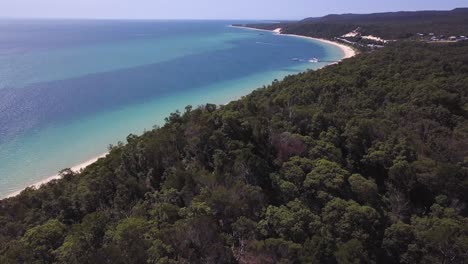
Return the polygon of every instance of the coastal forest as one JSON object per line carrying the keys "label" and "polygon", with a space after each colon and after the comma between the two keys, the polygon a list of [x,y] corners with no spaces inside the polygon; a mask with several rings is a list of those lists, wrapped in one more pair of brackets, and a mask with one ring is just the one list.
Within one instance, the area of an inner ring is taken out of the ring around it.
{"label": "coastal forest", "polygon": [[369,53],[365,53],[321,69],[291,76],[258,89],[241,99],[222,106],[209,104],[181,109],[167,117],[165,123],[139,136],[129,135],[125,142],[109,146],[110,154],[78,173],[66,169],[61,171],[61,179],[50,182],[38,189],[29,188],[17,196],[0,201],[0,263],[158,263],[341,263],[468,263],[468,43],[439,44],[416,42],[399,42]]}
{"label": "coastal forest", "polygon": [[257,28],[271,30],[278,28],[283,28],[282,33],[302,35],[319,38],[331,39],[339,37],[352,31],[358,29],[362,35],[373,35],[388,40],[419,39],[418,33],[424,33],[425,35],[432,33],[439,37],[442,35],[446,37],[468,35],[468,8],[458,8],[448,11],[425,11],[403,12],[373,13],[375,14],[352,14],[330,15],[314,18],[307,18],[303,20],[295,22],[288,22],[257,24],[251,24],[246,26]]}

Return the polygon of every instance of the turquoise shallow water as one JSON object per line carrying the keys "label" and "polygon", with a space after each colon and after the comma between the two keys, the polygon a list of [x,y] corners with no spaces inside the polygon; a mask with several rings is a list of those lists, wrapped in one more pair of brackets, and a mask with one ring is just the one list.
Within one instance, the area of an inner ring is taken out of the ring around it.
{"label": "turquoise shallow water", "polygon": [[[231,21],[0,21],[0,87],[0,198],[57,173],[60,169],[73,166],[105,152],[108,145],[124,139],[130,133],[138,134],[156,124],[161,124],[168,114],[189,104],[195,106],[209,102],[221,104],[249,93],[256,88],[287,75],[324,66],[306,62],[310,58],[315,57],[329,61],[338,60],[344,55],[338,48],[315,41],[275,35],[271,33],[228,27]],[[292,58],[303,58],[303,62],[292,61]]]}

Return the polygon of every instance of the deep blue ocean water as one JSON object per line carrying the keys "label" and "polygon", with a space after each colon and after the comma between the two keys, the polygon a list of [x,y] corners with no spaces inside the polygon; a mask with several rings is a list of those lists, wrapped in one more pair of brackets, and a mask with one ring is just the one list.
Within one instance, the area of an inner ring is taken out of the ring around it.
{"label": "deep blue ocean water", "polygon": [[[228,27],[241,21],[121,21],[37,20],[0,20],[0,197],[21,189],[56,173],[61,169],[75,165],[105,152],[108,145],[124,139],[130,133],[138,134],[156,124],[162,124],[165,116],[177,109],[182,109],[189,104],[195,106],[209,102],[221,104],[240,97],[255,89],[287,75],[324,66],[320,63],[310,63],[306,60],[314,57],[329,61],[339,60],[343,55],[339,48],[315,41],[292,37],[275,35],[271,33]],[[305,60],[300,62],[291,59]]]}

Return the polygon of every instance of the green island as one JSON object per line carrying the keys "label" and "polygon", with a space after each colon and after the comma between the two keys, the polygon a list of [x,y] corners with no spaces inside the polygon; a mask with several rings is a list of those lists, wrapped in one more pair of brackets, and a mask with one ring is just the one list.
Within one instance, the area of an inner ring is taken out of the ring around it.
{"label": "green island", "polygon": [[[165,124],[139,136],[129,135],[126,142],[109,147],[110,153],[79,173],[66,169],[61,172],[62,179],[52,181],[37,189],[29,188],[17,196],[0,201],[0,263],[314,263],[467,263],[468,252],[468,42],[430,43],[423,41],[397,41],[371,52],[367,52],[319,70],[286,77],[226,105],[220,106],[208,104],[177,111],[166,118]],[[353,24],[344,31],[355,28]]]}

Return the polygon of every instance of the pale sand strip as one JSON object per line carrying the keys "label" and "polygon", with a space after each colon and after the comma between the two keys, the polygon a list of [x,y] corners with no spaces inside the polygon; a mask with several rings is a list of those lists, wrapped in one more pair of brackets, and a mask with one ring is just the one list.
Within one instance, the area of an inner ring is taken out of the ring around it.
{"label": "pale sand strip", "polygon": [[[238,26],[230,26],[235,27],[252,30],[260,31],[273,32],[279,35],[297,37],[301,38],[310,39],[318,41],[339,47],[343,51],[344,55],[343,59],[352,57],[356,55],[356,51],[350,47],[337,42],[332,41],[323,39],[309,37],[291,34],[281,34],[281,27],[274,30],[265,30],[246,27]],[[71,168],[72,171],[77,172],[96,162],[100,158],[104,157],[109,153],[106,153],[99,156],[77,165]],[[50,176],[32,185],[28,186],[29,187],[39,188],[40,186],[49,182],[55,179],[60,179],[60,175],[56,174],[57,175]],[[9,194],[2,198],[8,198],[16,196],[21,193],[24,189]]]}
{"label": "pale sand strip", "polygon": [[316,40],[321,42],[336,46],[337,47],[341,49],[344,54],[343,58],[341,60],[353,57],[354,56],[357,54],[355,50],[352,48],[348,46],[337,42],[324,39],[315,38],[298,35],[290,34],[281,34],[279,35],[298,37],[308,39]]}
{"label": "pale sand strip", "polygon": [[[104,157],[109,153],[104,153],[104,154],[86,161],[70,168],[71,170],[75,172],[79,172],[83,169],[87,167],[95,162],[99,159]],[[31,187],[38,188],[42,185],[56,179],[60,179],[62,177],[58,174],[55,174],[44,179],[29,186],[27,187],[29,188]],[[16,196],[21,193],[24,189],[17,191],[9,194],[2,198],[8,198]]]}
{"label": "pale sand strip", "polygon": [[247,27],[241,26],[230,26],[233,27],[245,29],[260,31],[272,32],[278,35],[287,36],[297,37],[307,39],[309,39],[336,46],[337,47],[341,49],[344,54],[344,56],[341,60],[349,58],[355,56],[357,53],[354,49],[346,45],[337,42],[324,39],[310,37],[292,34],[285,34],[281,33],[281,28],[278,28],[274,30],[266,30]]}

